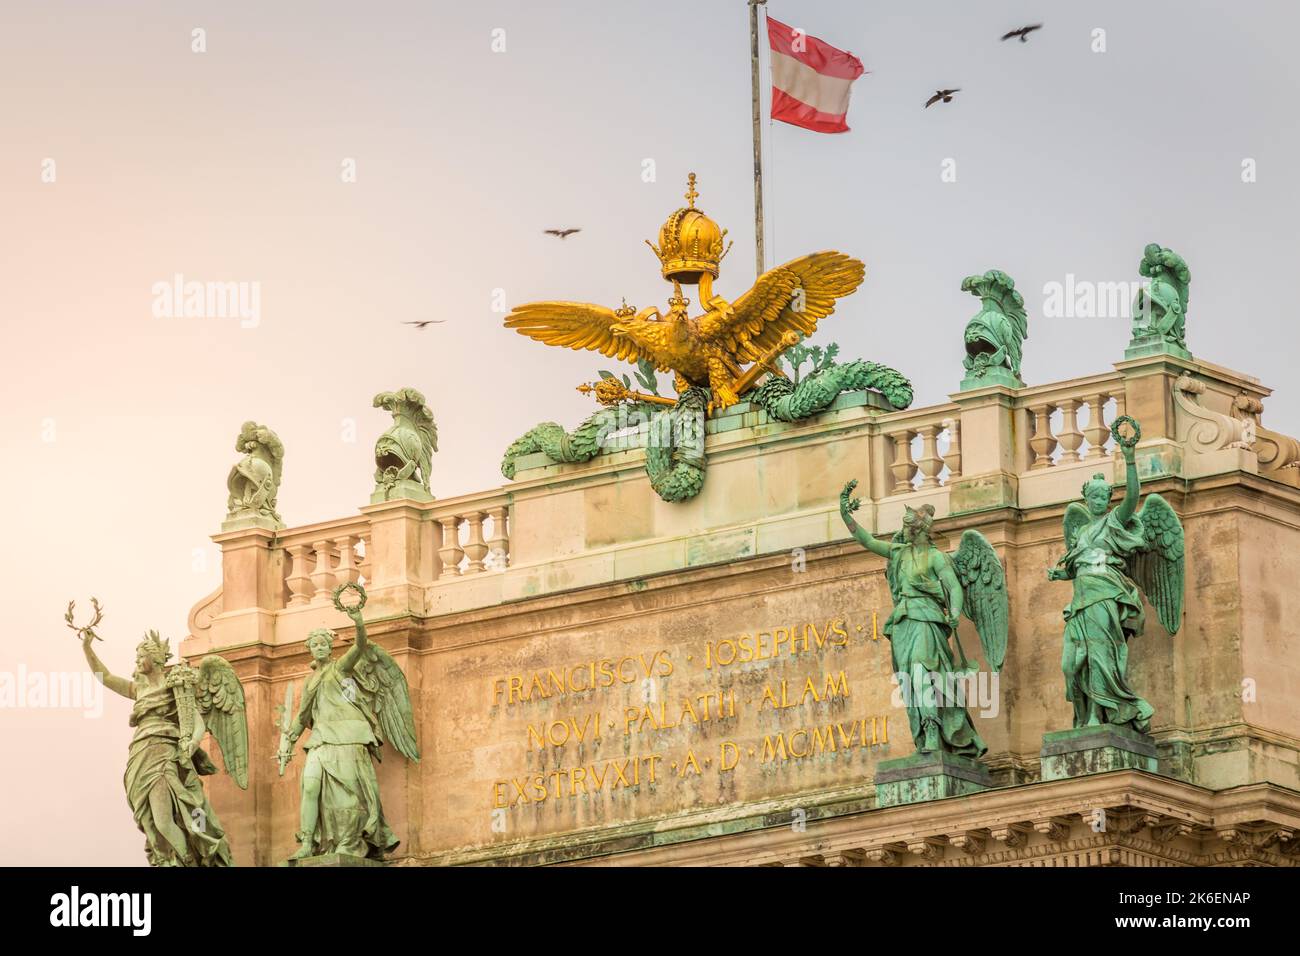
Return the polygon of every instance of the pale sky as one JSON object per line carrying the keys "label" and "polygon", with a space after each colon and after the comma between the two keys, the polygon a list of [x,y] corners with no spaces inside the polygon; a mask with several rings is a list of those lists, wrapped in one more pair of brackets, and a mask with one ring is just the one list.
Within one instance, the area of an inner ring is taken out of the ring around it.
{"label": "pale sky", "polygon": [[[82,672],[80,649],[61,619],[67,600],[99,596],[106,610],[100,654],[116,672],[129,675],[136,641],[151,626],[180,641],[190,607],[220,582],[217,533],[239,424],[250,417],[275,428],[288,449],[279,504],[289,526],[354,514],[371,490],[372,442],[389,421],[370,405],[375,392],[413,385],[426,393],[439,425],[432,490],[441,497],[497,487],[503,449],[540,420],[576,425],[594,406],[573,389],[610,360],[548,348],[503,329],[492,300],[565,299],[661,306],[669,293],[644,242],[681,202],[687,172],[699,173],[700,204],[736,240],[716,290],[734,299],[754,280],[747,5],[741,0],[514,2],[6,2],[0,8],[0,383],[9,538],[0,563],[12,616],[0,640],[0,674]],[[865,260],[868,278],[814,340],[840,342],[843,357],[888,362],[913,378],[918,407],[945,401],[961,382],[961,330],[978,305],[958,287],[964,275],[999,267],[1015,279],[1030,312],[1023,373],[1030,385],[1102,372],[1123,356],[1126,318],[1044,318],[1045,283],[1133,281],[1146,242],[1174,247],[1192,268],[1187,342],[1195,356],[1257,376],[1279,393],[1266,402],[1264,423],[1294,435],[1300,427],[1289,283],[1298,250],[1296,7],[1252,2],[912,3],[771,0],[772,16],[860,56],[869,72],[854,85],[848,134],[824,136],[765,122],[769,264],[834,247]],[[130,707],[114,697],[95,720],[67,710],[0,707],[0,863],[143,864],[142,844],[122,790]],[[261,306],[256,328],[228,318],[155,318],[152,288],[175,277],[257,284]],[[1042,21],[1029,43],[998,42],[1003,31]],[[937,87],[961,87],[953,103],[921,109]],[[572,225],[583,231],[560,242],[541,230]],[[206,30],[206,53],[192,52],[194,29]],[[418,333],[401,321],[445,319]],[[945,160],[955,161],[956,182],[941,181]],[[1241,181],[1245,161],[1253,159],[1257,182]]]}

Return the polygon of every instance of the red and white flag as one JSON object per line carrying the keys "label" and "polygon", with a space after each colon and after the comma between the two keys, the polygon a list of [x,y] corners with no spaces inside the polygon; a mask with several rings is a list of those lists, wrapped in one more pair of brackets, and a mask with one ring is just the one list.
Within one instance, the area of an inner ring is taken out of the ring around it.
{"label": "red and white flag", "polygon": [[836,133],[849,130],[846,121],[852,82],[865,72],[861,61],[853,55],[768,17],[767,30],[771,52],[772,99],[771,114],[774,119],[817,132]]}

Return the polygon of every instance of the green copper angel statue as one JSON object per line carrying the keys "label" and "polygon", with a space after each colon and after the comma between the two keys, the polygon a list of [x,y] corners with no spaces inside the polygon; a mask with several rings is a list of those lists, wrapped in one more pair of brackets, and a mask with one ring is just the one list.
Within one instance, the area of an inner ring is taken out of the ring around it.
{"label": "green copper angel statue", "polygon": [[231,866],[231,852],[224,832],[204,792],[200,777],[218,772],[216,766],[200,745],[208,731],[220,746],[227,771],[241,788],[247,788],[248,738],[243,689],[230,664],[216,654],[204,657],[196,669],[183,662],[168,666],[170,644],[151,630],[136,649],[136,668],[130,679],[112,675],[91,647],[101,616],[97,602],[94,622],[83,628],[72,623],[72,603],[65,618],[81,638],[85,658],[104,687],[134,702],[129,725],[135,729],[129,748],[124,784],[137,826],[146,836],[146,857],[152,866]]}
{"label": "green copper angel statue", "polygon": [[[288,689],[288,707],[278,753],[281,775],[292,754],[293,745],[307,728],[312,731],[304,747],[308,754],[301,787],[299,848],[293,859],[333,853],[379,860],[400,842],[384,820],[375,765],[385,739],[410,761],[420,760],[408,686],[400,667],[385,650],[368,639],[361,613],[366,594],[360,584],[348,583],[334,590],[334,606],[353,619],[357,641],[337,660],[330,659],[335,634],[326,628],[312,631],[306,640],[314,672],[306,683],[296,717],[291,722],[286,717],[292,707],[292,685]],[[360,595],[356,604],[344,605],[340,596],[349,589]]]}
{"label": "green copper angel statue", "polygon": [[[1122,725],[1144,734],[1149,730],[1153,707],[1134,692],[1127,682],[1128,640],[1143,633],[1144,611],[1140,592],[1145,593],[1170,635],[1177,633],[1181,621],[1184,585],[1184,532],[1176,513],[1160,495],[1151,492],[1139,510],[1140,486],[1133,451],[1141,435],[1137,422],[1124,415],[1114,421],[1111,432],[1122,451],[1126,466],[1125,495],[1117,507],[1108,509],[1113,486],[1099,473],[1081,487],[1085,504],[1070,503],[1064,517],[1065,556],[1048,573],[1049,580],[1073,580],[1073,599],[1064,612],[1065,624],[1062,665],[1066,686],[1066,699],[1072,702],[1074,727],[1105,724]],[[1132,426],[1128,437],[1119,432],[1122,424]]]}
{"label": "green copper angel statue", "polygon": [[[853,520],[861,500],[850,497],[858,482],[849,481],[841,492],[841,516],[854,538],[864,547],[887,560],[886,577],[895,607],[883,630],[890,642],[893,668],[897,680],[908,689],[904,699],[916,751],[924,753],[939,751],[974,758],[988,750],[962,701],[952,693],[956,677],[971,671],[957,636],[957,625],[963,612],[975,624],[989,667],[999,670],[1005,658],[1008,636],[1008,606],[1004,572],[995,550],[981,533],[971,528],[964,532],[958,550],[950,556],[935,546],[931,538],[934,510],[932,505],[906,509],[903,528],[888,542],[880,540]],[[948,637],[955,641],[962,666],[955,665]]]}

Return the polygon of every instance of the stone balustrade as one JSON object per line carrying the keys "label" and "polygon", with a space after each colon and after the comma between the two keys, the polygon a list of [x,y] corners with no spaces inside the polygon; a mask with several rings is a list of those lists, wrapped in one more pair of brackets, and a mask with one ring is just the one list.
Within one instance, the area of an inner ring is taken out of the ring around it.
{"label": "stone balustrade", "polygon": [[283,562],[285,590],[282,607],[294,608],[330,602],[333,589],[342,583],[369,581],[364,571],[370,531],[369,522],[354,518],[339,522],[330,522],[282,532],[277,540],[277,545],[288,558]]}
{"label": "stone balustrade", "polygon": [[1122,376],[1110,375],[1056,385],[1018,390],[1015,406],[1027,414],[1028,427],[1026,437],[1030,472],[1087,461],[1109,460],[1113,451],[1109,424],[1125,413],[1125,386]]}
{"label": "stone balustrade", "polygon": [[847,536],[839,516],[839,492],[848,478],[858,478],[863,520],[883,535],[899,525],[905,505],[933,504],[938,517],[1058,506],[1078,498],[1080,484],[1093,472],[1123,477],[1109,429],[1115,418],[1126,413],[1140,420],[1139,469],[1144,479],[1174,476],[1190,479],[1239,471],[1300,488],[1300,442],[1263,427],[1260,420],[1268,390],[1249,377],[1215,365],[1165,356],[1119,362],[1110,373],[1018,389],[997,385],[955,393],[943,404],[898,411],[871,394],[846,395],[817,417],[796,423],[777,422],[742,404],[710,420],[706,440],[707,478],[697,498],[672,504],[657,499],[645,474],[645,449],[624,440],[588,462],[563,464],[538,456],[521,462],[514,482],[486,492],[430,501],[400,499],[362,506],[359,515],[274,532],[256,527],[216,535],[223,550],[223,587],[198,603],[189,617],[194,649],[252,641],[279,643],[301,639],[311,627],[346,625],[329,601],[332,590],[344,581],[362,581],[371,596],[367,616],[434,615],[764,555],[780,555],[841,541]]}
{"label": "stone balustrade", "polygon": [[880,426],[888,440],[888,448],[892,459],[889,468],[892,479],[885,494],[891,496],[938,488],[961,476],[960,408],[956,403],[883,415],[880,419]]}
{"label": "stone balustrade", "polygon": [[478,574],[493,570],[502,571],[509,565],[508,507],[502,495],[502,500],[489,504],[461,505],[437,508],[431,513],[430,520],[436,523],[439,529],[438,568],[435,579]]}

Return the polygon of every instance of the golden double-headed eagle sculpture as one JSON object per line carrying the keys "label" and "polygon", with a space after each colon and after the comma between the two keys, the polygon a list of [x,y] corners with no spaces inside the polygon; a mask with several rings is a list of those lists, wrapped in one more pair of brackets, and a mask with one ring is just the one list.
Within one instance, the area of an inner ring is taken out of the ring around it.
{"label": "golden double-headed eagle sculpture", "polygon": [[[729,244],[724,248],[725,231],[696,206],[696,175],[689,174],[686,206],[675,211],[659,230],[659,245],[647,242],[661,262],[663,278],[674,285],[666,315],[653,306],[639,311],[625,303],[617,310],[587,303],[557,301],[529,303],[513,309],[504,325],[545,344],[599,352],[605,356],[635,363],[648,359],[659,371],[674,373],[674,386],[679,395],[692,386],[709,388],[712,407],[719,410],[736,403],[766,371],[782,374],[775,360],[787,348],[816,331],[818,321],[833,313],[837,299],[853,293],[864,279],[864,263],[834,250],[811,253],[763,273],[751,288],[732,303],[712,291]],[[682,285],[698,285],[702,315],[688,315],[690,301],[682,295]],[[619,396],[596,388],[598,398],[616,400]]]}

